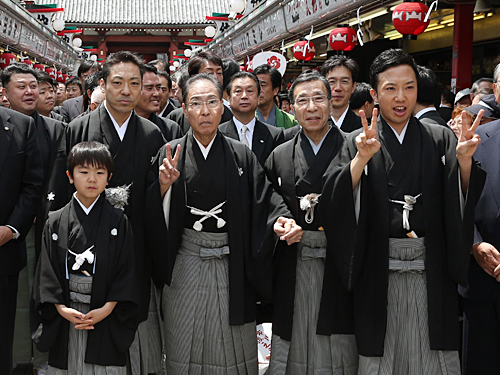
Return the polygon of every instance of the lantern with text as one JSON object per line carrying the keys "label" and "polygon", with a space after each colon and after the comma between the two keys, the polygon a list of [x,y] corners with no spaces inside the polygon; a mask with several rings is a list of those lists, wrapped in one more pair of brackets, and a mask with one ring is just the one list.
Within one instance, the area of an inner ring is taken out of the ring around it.
{"label": "lantern with text", "polygon": [[64,82],[63,80],[63,76],[61,71],[56,71],[56,81],[59,82]]}
{"label": "lantern with text", "polygon": [[403,34],[403,39],[410,39],[414,40],[417,39],[417,35],[421,34],[427,27],[429,23],[429,19],[426,20],[426,15],[429,9],[425,4],[418,2],[405,2],[396,6],[392,14],[392,22],[397,31]]}
{"label": "lantern with text", "polygon": [[329,42],[332,49],[338,51],[351,51],[356,46],[357,42],[357,38],[355,30],[349,27],[340,27],[333,29],[330,33],[329,38]]}
{"label": "lantern with text", "polygon": [[45,71],[45,67],[44,65],[40,63],[35,63],[37,64],[34,64],[33,68],[38,71],[43,71],[41,72]]}
{"label": "lantern with text", "polygon": [[46,73],[49,74],[50,77],[54,79],[56,78],[56,74],[54,69],[49,67],[46,67],[45,70]]}
{"label": "lantern with text", "polygon": [[15,63],[17,61],[15,55],[7,51],[0,55],[0,67],[2,70],[4,69],[11,64]]}
{"label": "lantern with text", "polygon": [[29,58],[25,57],[23,58],[22,58],[21,62],[26,64],[30,66],[33,66],[33,63]]}
{"label": "lantern with text", "polygon": [[65,83],[66,82],[68,78],[68,74],[63,73],[62,76],[63,77],[63,81],[61,82]]}
{"label": "lantern with text", "polygon": [[300,41],[296,43],[295,43],[293,47],[293,54],[294,56],[297,60],[310,61],[314,58],[316,51],[315,46],[312,42],[304,41]]}

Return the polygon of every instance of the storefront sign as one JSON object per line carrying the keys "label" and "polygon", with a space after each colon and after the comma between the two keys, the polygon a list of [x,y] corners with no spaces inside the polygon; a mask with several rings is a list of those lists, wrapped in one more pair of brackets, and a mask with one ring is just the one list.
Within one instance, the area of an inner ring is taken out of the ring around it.
{"label": "storefront sign", "polygon": [[45,55],[45,47],[46,45],[45,40],[27,26],[23,25],[19,42],[19,46],[23,49],[29,51],[31,56],[31,54],[41,57]]}
{"label": "storefront sign", "polygon": [[8,44],[18,44],[21,33],[21,23],[17,20],[12,17],[6,11],[0,11],[0,39]]}

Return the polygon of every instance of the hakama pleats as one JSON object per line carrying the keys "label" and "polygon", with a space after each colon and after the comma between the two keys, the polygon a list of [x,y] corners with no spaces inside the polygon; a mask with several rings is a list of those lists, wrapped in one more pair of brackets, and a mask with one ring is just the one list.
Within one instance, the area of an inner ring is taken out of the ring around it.
{"label": "hakama pleats", "polygon": [[[387,323],[383,357],[368,357],[360,356],[359,363],[359,375],[460,375],[460,370],[458,351],[439,351],[430,349],[426,276],[426,272],[398,271],[389,271]],[[389,243],[389,258],[403,261],[425,260],[425,238],[409,239],[390,238]]]}
{"label": "hakama pleats", "polygon": [[229,284],[228,237],[227,233],[210,233],[184,229],[181,246],[176,258],[171,285],[164,288],[163,301],[167,374],[184,375],[199,375],[203,374],[218,375],[256,375],[258,371],[256,328],[255,322],[239,326],[229,326]]}
{"label": "hakama pleats", "polygon": [[[49,366],[47,373],[49,375],[126,375],[126,366],[103,366],[85,363],[84,361],[87,342],[88,330],[78,330],[71,326],[69,332],[68,363],[68,369],[64,370]],[[92,288],[92,277],[81,276],[69,274],[69,286],[71,303],[70,307],[84,313],[90,312],[90,300]]]}
{"label": "hakama pleats", "polygon": [[344,375],[353,375],[357,373],[358,354],[354,335],[332,335],[328,336],[316,334],[319,311],[323,284],[324,268],[326,253],[326,238],[323,231],[304,231],[302,239],[298,245],[292,337],[291,341],[284,340],[276,334],[272,335],[271,357],[269,369],[265,374],[274,375],[321,375],[325,374]]}

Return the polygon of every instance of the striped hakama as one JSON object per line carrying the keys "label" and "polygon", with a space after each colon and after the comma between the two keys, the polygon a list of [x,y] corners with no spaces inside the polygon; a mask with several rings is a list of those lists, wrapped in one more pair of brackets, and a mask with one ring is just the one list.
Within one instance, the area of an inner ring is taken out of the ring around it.
{"label": "striped hakama", "polygon": [[439,375],[460,375],[460,369],[458,351],[439,351],[430,349],[428,318],[427,285],[425,267],[425,238],[389,238],[389,244],[390,272],[389,271],[387,322],[387,326],[384,344],[384,357],[368,357],[360,356],[359,363],[359,375]]}
{"label": "striped hakama", "polygon": [[189,229],[184,229],[181,246],[178,251],[173,272],[171,285],[164,287],[162,304],[164,315],[166,362],[167,373],[178,375],[199,375],[203,374],[218,375],[256,375],[258,371],[256,328],[255,322],[239,326],[229,326],[229,264],[228,233],[197,232]]}
{"label": "striped hakama", "polygon": [[299,375],[331,374],[340,375],[352,375],[357,373],[358,357],[355,335],[332,335],[328,336],[316,334],[323,283],[324,267],[326,252],[326,237],[324,231],[304,231],[302,239],[298,245],[292,337],[291,341],[284,340],[273,333],[272,337],[271,356],[269,370],[265,374],[274,375],[282,374]]}
{"label": "striped hakama", "polygon": [[[47,372],[48,375],[126,375],[126,366],[103,366],[84,363],[87,340],[88,330],[76,330],[72,324],[69,331],[68,364],[68,370],[63,370],[50,366]],[[71,304],[71,308],[83,313],[88,313],[90,310],[90,302],[92,287],[92,277],[80,276],[73,274],[69,274],[69,285]]]}

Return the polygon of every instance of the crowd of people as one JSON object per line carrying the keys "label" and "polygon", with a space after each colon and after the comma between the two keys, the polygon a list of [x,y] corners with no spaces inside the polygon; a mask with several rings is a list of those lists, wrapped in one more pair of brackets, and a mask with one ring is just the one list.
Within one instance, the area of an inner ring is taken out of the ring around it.
{"label": "crowd of people", "polygon": [[130,375],[165,374],[259,374],[256,324],[272,322],[271,352],[266,375],[352,374],[496,374],[500,351],[498,318],[500,269],[499,207],[500,63],[491,78],[478,79],[469,90],[441,92],[435,74],[400,49],[389,49],[376,56],[369,70],[370,83],[358,82],[359,70],[356,60],[339,54],[328,59],[319,70],[304,70],[285,92],[279,71],[265,64],[245,73],[233,59],[222,59],[210,52],[198,53],[171,76],[160,59],[145,64],[138,55],[125,51],[110,54],[102,66],[90,60],[81,62],[77,77],[62,84],[22,63],[11,64],[1,73],[0,144],[0,250],[5,266],[0,270],[0,374],[10,374],[17,363],[32,361],[35,373],[65,375],[115,374]]}

